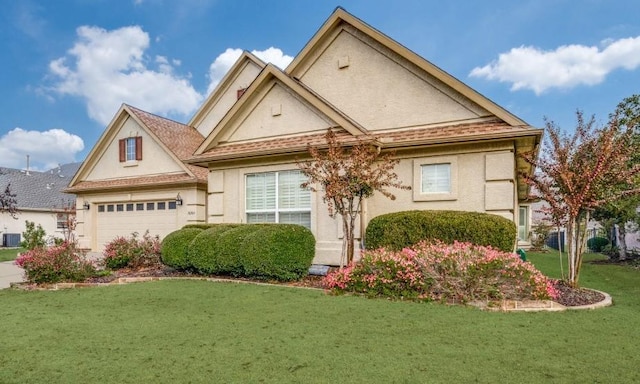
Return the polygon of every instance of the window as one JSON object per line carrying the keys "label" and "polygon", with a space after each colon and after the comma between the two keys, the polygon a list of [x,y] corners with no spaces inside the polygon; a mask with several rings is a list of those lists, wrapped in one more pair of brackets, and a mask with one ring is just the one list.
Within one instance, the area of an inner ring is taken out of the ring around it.
{"label": "window", "polygon": [[451,193],[451,163],[442,163],[440,164],[429,164],[421,166],[421,193],[429,194],[440,193]]}
{"label": "window", "polygon": [[171,210],[175,210],[177,205],[176,201],[169,201],[168,204],[168,209]]}
{"label": "window", "polygon": [[105,206],[103,205],[99,205],[98,208],[98,212],[104,212],[105,210]]}
{"label": "window", "polygon": [[133,203],[129,203],[127,204],[126,205],[126,211],[133,211],[134,209],[134,205]]}
{"label": "window", "polygon": [[122,204],[117,204],[116,207],[116,211],[119,212],[123,212],[124,210],[124,205]]}
{"label": "window", "polygon": [[153,202],[150,202],[146,204],[146,207],[147,211],[151,211],[154,210],[154,206],[155,207]]}
{"label": "window", "polygon": [[245,192],[247,223],[268,222],[298,224],[311,228],[311,194],[309,190],[305,190],[299,187],[306,179],[302,172],[296,170],[288,171],[260,173],[246,175],[246,188]]}
{"label": "window", "polygon": [[144,209],[144,203],[136,203],[136,211],[143,211]]}
{"label": "window", "polygon": [[119,140],[119,158],[120,162],[129,162],[142,160],[142,137],[139,136],[135,137],[131,137]]}
{"label": "window", "polygon": [[67,229],[69,224],[68,219],[70,219],[69,216],[69,214],[59,213],[57,215],[57,229]]}
{"label": "window", "polygon": [[165,210],[166,204],[165,202],[158,202],[157,205],[157,209],[160,210]]}
{"label": "window", "polygon": [[458,156],[435,156],[431,157],[417,158],[413,160],[413,178],[412,191],[414,201],[450,201],[457,200],[458,184]]}
{"label": "window", "polygon": [[114,205],[110,204],[108,205],[107,206],[107,211],[110,212],[114,212]]}
{"label": "window", "polygon": [[528,206],[519,206],[518,227],[518,239],[521,241],[529,241],[528,216]]}

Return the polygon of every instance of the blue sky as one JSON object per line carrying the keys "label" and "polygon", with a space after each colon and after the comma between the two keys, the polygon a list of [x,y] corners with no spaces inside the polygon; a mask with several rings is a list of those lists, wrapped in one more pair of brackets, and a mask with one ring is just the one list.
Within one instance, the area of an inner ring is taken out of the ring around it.
{"label": "blue sky", "polygon": [[564,0],[501,1],[423,0],[408,1],[346,0],[339,2],[321,1],[163,0],[0,0],[0,48],[3,60],[0,73],[0,167],[25,168],[28,153],[32,168],[46,170],[57,164],[83,160],[123,102],[186,123],[215,84],[243,49],[253,51],[261,58],[283,67],[296,55],[338,5],[394,39],[536,127],[544,127],[544,116],[570,131],[575,124],[575,112],[578,108],[604,122],[617,103],[640,90],[640,1]]}

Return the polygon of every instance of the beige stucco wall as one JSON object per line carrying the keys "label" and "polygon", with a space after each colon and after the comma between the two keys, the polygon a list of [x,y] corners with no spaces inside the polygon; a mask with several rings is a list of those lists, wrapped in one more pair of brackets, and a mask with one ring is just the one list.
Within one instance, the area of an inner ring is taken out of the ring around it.
{"label": "beige stucco wall", "polygon": [[[181,166],[143,129],[141,128],[133,118],[128,117],[113,139],[98,159],[96,159],[93,167],[89,171],[84,179],[89,181],[133,177],[143,175],[152,175],[184,172]],[[123,138],[142,136],[142,145],[143,159],[139,161],[119,162],[119,140]]]}
{"label": "beige stucco wall", "polygon": [[[369,220],[381,214],[406,210],[455,210],[485,212],[499,215],[514,220],[514,211],[518,209],[515,197],[515,166],[512,141],[492,144],[451,146],[447,148],[406,151],[397,155],[402,158],[395,171],[404,184],[412,186],[413,190],[393,190],[397,200],[390,200],[378,193],[367,200],[362,217],[364,230]],[[222,168],[212,169],[209,176],[208,199],[209,207],[207,221],[212,223],[233,222],[245,222],[245,193],[244,178],[247,173],[267,172],[298,169],[293,161],[284,161],[280,163],[261,166],[255,165],[232,165]],[[315,263],[338,265],[342,241],[342,223],[340,217],[330,218],[320,194],[312,193],[311,229],[317,241]],[[455,186],[455,194],[438,198],[426,198],[415,191],[421,187],[416,184],[416,172],[420,173],[420,165],[430,163],[434,161],[451,161],[457,168],[456,177],[452,181]]]}
{"label": "beige stucco wall", "polygon": [[[174,201],[179,193],[183,201],[183,206],[177,206],[175,210],[127,216],[127,219],[122,221],[117,234],[121,236],[128,236],[134,231],[142,234],[149,229],[151,235],[158,235],[162,238],[171,232],[187,224],[206,221],[206,191],[193,188],[161,188],[154,190],[92,194],[82,194],[77,197],[76,204],[78,224],[76,230],[79,243],[81,247],[90,249],[94,251],[102,251],[102,245],[98,240],[96,224],[98,220],[98,205],[105,204],[120,204],[143,202]],[[159,221],[158,217],[168,218],[164,215],[175,215],[166,221]],[[83,208],[85,201],[91,205],[89,211]],[[163,215],[159,216],[155,213]]]}
{"label": "beige stucco wall", "polygon": [[25,221],[29,221],[33,222],[37,225],[40,224],[45,231],[48,237],[51,236],[59,238],[63,238],[63,234],[62,231],[57,229],[57,213],[44,211],[19,211],[17,215],[17,219],[13,219],[9,214],[2,214],[0,217],[0,233],[21,234],[21,240],[24,240],[22,234],[26,229]]}
{"label": "beige stucco wall", "polygon": [[223,134],[220,140],[226,142],[235,142],[313,132],[322,132],[334,124],[327,118],[289,92],[279,82],[274,81],[258,101],[254,102],[251,107],[241,119],[236,119],[235,123]]}
{"label": "beige stucco wall", "polygon": [[404,60],[393,55],[388,49],[379,46],[360,35],[356,36],[345,30],[340,32],[327,48],[322,52],[301,77],[301,81],[348,115],[370,130],[376,130],[432,124],[477,118],[488,114],[483,109],[462,98],[442,83],[413,67]]}
{"label": "beige stucco wall", "polygon": [[260,72],[261,68],[251,61],[247,61],[245,66],[241,69],[237,77],[217,93],[211,96],[216,100],[207,100],[207,103],[211,101],[212,106],[194,126],[204,137],[207,137],[215,127],[237,100],[237,90],[247,88]]}

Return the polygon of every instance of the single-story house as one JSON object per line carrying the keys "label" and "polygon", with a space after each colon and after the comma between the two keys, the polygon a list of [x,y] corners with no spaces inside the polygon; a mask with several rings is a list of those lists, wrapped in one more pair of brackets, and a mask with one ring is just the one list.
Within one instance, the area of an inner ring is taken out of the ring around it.
{"label": "single-story house", "polygon": [[444,209],[493,213],[529,226],[528,188],[518,173],[533,171],[518,154],[538,150],[542,133],[417,54],[338,7],[284,71],[245,52],[187,125],[174,122],[124,104],[66,190],[78,195],[78,207],[91,207],[79,214],[78,233],[85,246],[98,251],[113,236],[147,229],[161,236],[190,222],[277,222],[301,224],[311,229],[317,241],[315,264],[338,265],[342,241],[340,218],[331,218],[320,194],[299,188],[303,178],[295,163],[308,159],[307,145],[326,146],[324,135],[330,128],[346,146],[361,140],[373,141],[381,151],[393,151],[400,161],[394,171],[411,190],[397,190],[394,202],[376,193],[361,209],[360,234],[373,217],[390,212],[414,209]]}
{"label": "single-story house", "polygon": [[48,171],[42,172],[24,169],[0,168],[0,186],[3,192],[8,184],[12,193],[16,194],[17,212],[15,219],[7,213],[0,214],[0,233],[2,233],[2,246],[16,246],[22,240],[22,233],[26,230],[25,221],[30,221],[42,226],[47,235],[59,238],[64,238],[63,232],[66,228],[68,216],[76,209],[75,195],[62,192],[78,169],[81,163],[72,163],[62,165]]}

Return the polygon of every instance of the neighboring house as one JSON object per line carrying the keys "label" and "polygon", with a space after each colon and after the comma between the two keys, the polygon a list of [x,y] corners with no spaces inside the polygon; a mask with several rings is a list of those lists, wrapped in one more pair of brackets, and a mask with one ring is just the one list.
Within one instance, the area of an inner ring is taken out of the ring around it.
{"label": "neighboring house", "polygon": [[22,238],[22,233],[26,230],[25,221],[30,221],[41,225],[48,235],[60,238],[64,237],[63,231],[66,225],[69,209],[75,209],[75,195],[62,192],[78,169],[81,163],[72,163],[63,165],[51,170],[43,172],[4,168],[0,169],[0,186],[4,192],[6,184],[10,184],[11,191],[16,194],[18,212],[15,219],[6,213],[0,214],[0,231],[3,235],[2,246],[15,245],[15,239]]}
{"label": "neighboring house", "polygon": [[[181,147],[186,156],[171,156],[174,150],[159,137],[158,129],[141,117],[157,122],[166,120],[126,106],[121,109],[70,185],[69,191],[78,193],[78,207],[88,201],[92,208],[84,213],[82,235],[87,246],[97,251],[120,224],[122,231],[151,229],[151,221],[137,220],[136,211],[126,215],[126,204],[150,201],[160,196],[167,201],[179,191],[187,207],[179,208],[175,220],[166,223],[161,235],[190,221],[209,222],[274,222],[299,223],[311,229],[318,241],[314,263],[335,265],[339,263],[342,240],[341,219],[330,217],[320,195],[300,188],[303,177],[296,165],[297,161],[308,159],[307,145],[326,146],[324,135],[331,128],[346,146],[361,140],[371,141],[383,152],[394,151],[400,162],[395,170],[403,183],[412,187],[411,191],[396,190],[394,202],[377,193],[364,203],[359,226],[361,234],[371,218],[381,214],[410,209],[444,209],[485,212],[502,216],[518,223],[523,216],[529,217],[526,201],[529,189],[517,173],[533,171],[518,155],[538,149],[542,133],[416,54],[338,7],[284,72],[270,64],[265,65],[247,52],[242,56],[188,124],[165,123],[161,130],[176,129],[194,136],[188,147]],[[131,167],[126,162],[119,162],[118,143],[125,138],[132,139],[142,133],[144,156]],[[185,175],[189,169],[195,176],[190,190],[180,181],[168,189],[156,179],[170,176],[181,169]],[[146,160],[150,153],[157,157],[171,157],[172,161]],[[104,212],[94,209],[95,205],[106,207]],[[194,132],[202,136],[198,144]]]}

